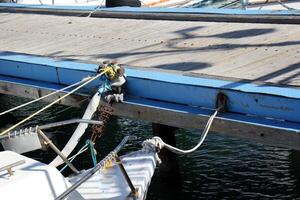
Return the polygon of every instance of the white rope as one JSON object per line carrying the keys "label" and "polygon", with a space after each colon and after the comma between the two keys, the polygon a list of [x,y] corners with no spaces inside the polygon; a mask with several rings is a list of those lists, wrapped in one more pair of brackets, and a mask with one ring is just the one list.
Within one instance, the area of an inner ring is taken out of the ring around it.
{"label": "white rope", "polygon": [[98,9],[99,8],[101,7],[104,2],[104,0],[102,0],[100,4],[95,7],[93,11],[92,11],[88,14],[87,18],[91,17],[91,15],[95,13]]}
{"label": "white rope", "polygon": [[297,10],[299,9],[293,8],[287,5],[280,0],[277,1],[280,5],[288,10]]}
{"label": "white rope", "polygon": [[1,116],[3,115],[11,112],[26,106],[39,101],[56,94],[60,92],[62,92],[66,90],[82,83],[85,82],[91,78],[92,77],[87,77],[85,78],[80,81],[68,86],[61,89],[55,91],[46,95],[33,100],[26,103],[22,104],[18,106],[5,111],[0,113],[0,117]]}
{"label": "white rope", "polygon": [[89,149],[87,148],[89,147],[85,147],[88,145],[85,145],[84,148],[71,157],[67,159],[70,161],[73,160],[79,155]]}
{"label": "white rope", "polygon": [[217,115],[220,109],[219,107],[212,115],[211,115],[204,129],[199,141],[197,145],[191,149],[187,150],[183,150],[172,146],[164,142],[161,138],[156,136],[149,140],[144,141],[143,146],[146,147],[150,147],[154,145],[155,146],[159,149],[165,148],[169,150],[174,153],[181,155],[187,154],[191,153],[195,151],[201,146],[205,139],[211,127],[213,121]]}
{"label": "white rope", "polygon": [[[87,145],[88,147],[88,144],[85,144],[76,154],[69,158],[68,157],[68,161],[72,162],[76,157],[87,150],[88,149]],[[60,172],[64,171],[65,169],[65,167],[66,169],[68,165],[65,165],[61,170],[60,168]]]}
{"label": "white rope", "polygon": [[54,101],[41,109],[37,111],[21,121],[7,129],[0,133],[0,136],[4,135],[8,133],[15,128],[29,120],[40,113],[49,108],[53,105],[57,103],[68,96],[72,94],[83,87],[91,82],[96,79],[103,75],[107,71],[103,71],[103,72],[98,74],[82,84],[70,91],[66,93],[66,94],[59,98]]}

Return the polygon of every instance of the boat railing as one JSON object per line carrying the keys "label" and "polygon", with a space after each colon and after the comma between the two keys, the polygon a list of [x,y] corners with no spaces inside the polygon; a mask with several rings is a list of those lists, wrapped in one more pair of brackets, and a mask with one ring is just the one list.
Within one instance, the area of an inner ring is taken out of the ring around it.
{"label": "boat railing", "polygon": [[129,136],[125,136],[118,146],[111,152],[102,160],[94,167],[90,170],[85,173],[82,177],[69,188],[55,199],[58,200],[62,200],[66,198],[69,194],[75,190],[82,184],[90,178],[97,172],[101,169],[105,167],[107,163],[114,159],[115,157],[118,153],[123,147],[125,145],[129,138]]}
{"label": "boat railing", "polygon": [[37,128],[41,130],[58,127],[61,126],[77,123],[97,124],[103,124],[103,122],[98,120],[79,119],[78,119],[70,119],[72,120],[67,120],[56,122],[51,123],[39,126],[33,127],[28,127],[16,130],[5,135],[0,136],[0,140],[6,139],[12,136],[19,136],[23,134],[28,132],[28,131],[32,132],[36,132],[37,130]]}
{"label": "boat railing", "polygon": [[[20,129],[2,136],[0,136],[0,141],[3,140],[10,140],[11,137],[13,141],[17,139],[19,143],[22,143],[23,141],[21,137],[24,135],[30,134],[33,138],[31,138],[31,139],[40,141],[38,145],[32,145],[29,149],[27,148],[26,150],[22,149],[22,148],[18,150],[20,152],[18,153],[31,151],[42,148],[44,146],[45,148],[49,146],[64,162],[75,174],[78,174],[79,172],[75,167],[68,159],[56,146],[47,136],[42,130],[56,127],[75,123],[79,123],[98,124],[103,124],[103,122],[102,121],[83,119],[70,119],[72,120],[68,120],[57,122],[52,123],[40,126],[26,128],[24,129]],[[14,146],[17,144],[15,143],[11,143],[7,145],[9,148]],[[39,138],[39,136],[42,140],[41,142]],[[21,140],[18,140],[19,136]]]}
{"label": "boat railing", "polygon": [[11,177],[13,175],[13,171],[12,168],[15,167],[16,167],[25,163],[25,160],[19,160],[21,161],[17,161],[2,167],[0,167],[0,172],[5,171],[7,171]]}

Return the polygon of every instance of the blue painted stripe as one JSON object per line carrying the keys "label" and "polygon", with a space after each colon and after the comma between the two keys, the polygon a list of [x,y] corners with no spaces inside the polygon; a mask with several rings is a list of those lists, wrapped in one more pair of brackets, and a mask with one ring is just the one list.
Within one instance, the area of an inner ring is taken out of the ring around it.
{"label": "blue painted stripe", "polygon": [[[227,9],[205,8],[151,8],[143,7],[141,8],[127,7],[103,8],[96,9],[100,11],[124,12],[147,13],[167,13],[200,14],[212,14],[235,15],[300,15],[300,10],[254,10],[232,9]],[[75,10],[90,11],[94,10],[97,6],[78,6],[48,5],[37,5],[21,4],[1,3],[0,7],[21,8],[35,8],[55,10]]]}
{"label": "blue painted stripe", "polygon": [[12,61],[14,62],[27,63],[41,65],[49,66],[54,67],[71,69],[75,70],[90,71],[95,71],[98,67],[94,64],[90,64],[77,61],[76,62],[68,61],[61,59],[55,59],[39,56],[35,56],[27,54],[20,54],[12,52],[1,52],[0,50],[0,60]]}
{"label": "blue painted stripe", "polygon": [[57,74],[57,69],[54,67],[47,65],[43,65],[27,63],[22,63],[13,61],[5,60],[1,60],[0,74],[4,74],[10,76],[16,76],[16,72],[17,73],[23,78],[37,80],[51,82],[59,83],[59,80]]}
{"label": "blue painted stripe", "polygon": [[[246,115],[242,115],[235,113],[225,113],[217,117],[218,118],[223,120],[230,121],[252,125],[261,126],[289,131],[291,132],[300,133],[300,123],[296,123],[269,119],[258,117]],[[126,99],[125,103],[133,105],[145,106],[145,107],[177,112],[194,114],[194,115],[207,117],[211,115],[213,111],[208,109],[183,105],[151,100],[139,98],[132,98],[130,97]],[[61,89],[64,86],[60,85],[46,82],[44,82],[17,78],[2,76],[0,74],[0,82],[4,82],[15,83],[26,86],[35,87],[44,89],[55,90]],[[80,91],[84,93],[88,91],[86,91]],[[203,128],[202,126],[198,128]]]}
{"label": "blue painted stripe", "polygon": [[[229,98],[229,103],[228,107],[230,112],[254,115],[291,121],[300,122],[300,89],[292,88],[287,88],[263,85],[263,86],[250,83],[233,82],[221,80],[217,80],[205,78],[191,77],[174,74],[163,73],[157,71],[143,70],[127,68],[126,72],[128,76],[127,90],[129,95],[149,99],[193,106],[200,107],[214,108],[217,95],[219,91],[226,93]],[[0,74],[54,83],[68,85],[78,81],[82,78],[95,73],[97,65],[93,64],[82,64],[70,61],[57,61],[47,58],[34,57],[27,55],[5,56],[1,54],[0,61]],[[33,76],[29,73],[24,73],[24,69],[29,68],[35,71],[39,76]],[[52,67],[58,73],[53,75],[44,70]],[[95,82],[86,87],[94,90],[99,83]],[[8,67],[7,62],[10,62],[12,67]],[[21,61],[23,57],[25,62]],[[32,65],[29,64],[31,59]],[[41,61],[41,65],[37,64]]]}
{"label": "blue painted stripe", "polygon": [[[281,129],[291,131],[296,133],[300,133],[300,124],[298,123],[287,122],[275,120],[252,116],[241,115],[234,113],[223,113],[220,115],[216,117],[219,119],[241,123],[245,123],[251,125],[263,126],[269,128]],[[208,117],[212,115],[213,111],[208,109],[192,107],[191,106],[181,105],[163,102],[149,100],[145,99],[133,98],[129,98],[124,102],[129,104],[141,106],[145,106],[151,108],[177,112],[186,113],[190,113],[195,115]],[[202,128],[204,127],[200,127],[198,128]]]}
{"label": "blue painted stripe", "polygon": [[[136,69],[130,68],[126,68],[126,73],[130,79],[130,77],[141,79],[146,79],[158,81],[163,82],[197,86],[215,88],[253,93],[263,94],[270,95],[282,96],[290,98],[300,98],[299,89],[293,88],[273,86],[252,84],[253,83],[234,82],[230,81],[207,78],[185,76],[176,74],[165,73],[156,71]],[[81,75],[82,76],[94,74],[99,65],[86,63],[76,61],[72,61],[56,60],[51,58],[22,54],[18,54],[10,52],[4,52],[0,54],[0,62],[5,61],[10,61],[20,63],[29,63],[39,65],[49,66],[57,68],[60,75],[59,80],[60,78],[62,84],[71,84],[79,80]],[[6,74],[9,69],[1,66],[0,70],[0,74]],[[15,76],[23,76],[22,72],[14,71]],[[79,71],[77,76],[75,75],[76,71]]]}
{"label": "blue painted stripe", "polygon": [[57,5],[49,5],[31,4],[24,4],[6,3],[1,3],[0,5],[0,9],[1,7],[4,8],[39,8],[43,9],[60,10],[75,10],[90,11],[94,10],[97,6],[75,6],[67,5],[69,6]]}
{"label": "blue painted stripe", "polygon": [[270,95],[284,96],[290,98],[300,98],[299,89],[293,88],[263,85],[259,85],[250,83],[236,82],[208,78],[194,77],[179,75],[160,72],[147,70],[129,69],[125,69],[129,77],[133,77],[142,79],[146,79],[159,81],[164,82],[180,84],[197,86],[213,88],[225,89],[253,93],[258,93]]}
{"label": "blue painted stripe", "polygon": [[0,75],[0,78],[1,82],[10,83],[19,84],[21,85],[34,87],[44,89],[58,90],[64,87],[63,85],[55,84],[47,82],[38,81],[34,80],[23,79],[12,77],[11,77]]}
{"label": "blue painted stripe", "polygon": [[296,10],[249,10],[239,9],[211,8],[148,8],[144,7],[140,8],[130,7],[117,7],[113,8],[101,8],[98,10],[108,11],[129,12],[134,12],[155,13],[173,13],[194,14],[207,14],[238,15],[295,15],[300,14],[300,11]]}
{"label": "blue painted stripe", "polygon": [[[228,110],[232,112],[248,114],[274,118],[300,122],[300,98],[284,98],[281,96],[275,96],[264,93],[250,93],[243,91],[243,92],[233,89],[229,89],[212,88],[204,86],[186,85],[178,83],[171,83],[152,80],[145,80],[137,78],[129,77],[127,86],[129,93],[140,97],[175,103],[211,108],[215,108],[216,96],[220,90],[228,96],[229,100]],[[299,96],[300,90],[294,90]]]}
{"label": "blue painted stripe", "polygon": [[[25,79],[13,77],[11,77],[0,75],[0,82],[8,83],[17,84],[25,86],[37,88],[41,89],[54,90],[58,90],[63,88],[67,86],[59,84],[58,84],[41,81]],[[77,94],[89,95],[91,91],[90,89],[84,88],[77,92]],[[67,90],[65,91],[70,91],[74,88],[70,88],[72,89]]]}

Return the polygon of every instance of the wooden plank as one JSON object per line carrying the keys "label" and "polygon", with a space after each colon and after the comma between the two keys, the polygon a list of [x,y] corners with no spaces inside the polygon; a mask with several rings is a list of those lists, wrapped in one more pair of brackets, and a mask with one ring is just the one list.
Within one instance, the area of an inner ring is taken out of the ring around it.
{"label": "wooden plank", "polygon": [[[291,88],[285,88],[241,82],[225,81],[193,76],[184,76],[176,74],[163,73],[155,71],[126,68],[127,77],[128,81],[127,86],[127,95],[146,99],[150,99],[184,105],[188,105],[198,107],[215,108],[216,96],[221,91],[229,97],[228,112],[252,115],[264,118],[269,118],[294,122],[299,122],[299,115],[300,111],[298,106],[300,97],[299,89]],[[42,84],[51,82],[55,84],[69,85],[74,83],[89,75],[93,75],[98,65],[84,63],[61,61],[45,58],[15,54],[16,55],[9,54],[1,56],[1,66],[7,66],[0,68],[0,72],[3,76],[3,82],[9,81],[9,76],[17,77],[22,79],[10,81],[14,83],[19,82],[29,85],[33,80],[35,87],[42,87]],[[44,75],[45,68],[52,68],[57,72],[52,79]],[[28,66],[41,76],[36,77],[27,75],[23,70]],[[96,89],[98,82],[95,82],[85,89],[85,92]],[[14,69],[12,74],[11,68]]]}
{"label": "wooden plank", "polygon": [[[300,149],[300,132],[298,132],[283,130],[277,128],[257,125],[253,124],[246,124],[236,121],[225,120],[221,118],[217,118],[214,122],[212,127],[211,132],[215,132],[231,136],[254,140],[262,143],[277,146],[285,147],[295,149]],[[139,105],[123,103],[124,104],[114,104],[114,115],[132,118],[132,119],[136,119],[148,121],[156,123],[165,124],[170,126],[184,128],[203,129],[203,128],[207,122],[208,118],[207,116],[199,115],[191,114],[193,113],[180,112],[172,110],[168,110],[151,107],[147,107],[142,105]]]}
{"label": "wooden plank", "polygon": [[[215,107],[216,95],[221,91],[226,94],[229,100],[227,112],[219,115],[214,125],[214,131],[264,142],[269,144],[283,146],[291,148],[300,149],[300,141],[299,106],[300,96],[299,89],[291,88],[282,88],[273,86],[257,85],[251,83],[216,80],[199,77],[189,77],[180,75],[147,70],[138,70],[134,68],[127,68],[127,94],[125,104],[115,104],[115,115],[150,121],[151,122],[160,123],[183,128],[192,128],[201,129],[206,122],[207,118]],[[1,77],[0,93],[15,95],[28,98],[37,98],[52,91],[73,83],[87,76],[95,73],[97,65],[93,64],[62,61],[25,55],[13,54],[9,54],[1,56],[1,63],[11,62],[8,67],[0,66]],[[51,67],[57,71],[57,75],[51,79],[45,76],[33,77],[37,80],[27,79],[22,69],[28,65],[37,72],[43,73],[45,68]],[[80,101],[83,99],[79,94],[58,102],[65,105],[80,106]],[[90,85],[84,90],[85,94],[89,94],[95,92],[98,82]],[[61,94],[46,100],[52,101],[58,98]],[[17,66],[14,70],[14,74],[11,74],[10,69]]]}
{"label": "wooden plank", "polygon": [[[222,134],[254,140],[263,143],[276,146],[280,146],[300,150],[300,132],[292,129],[281,129],[278,127],[266,126],[262,126],[254,123],[250,124],[235,120],[225,120],[221,116],[214,121],[212,128],[212,132],[217,132]],[[114,111],[113,115],[157,123],[165,124],[176,127],[185,128],[191,128],[201,130],[204,126],[208,119],[209,111],[204,114],[197,114],[190,112],[183,112],[179,110],[166,109],[162,108],[131,103],[130,101],[120,104],[113,104]],[[8,83],[0,82],[0,93],[4,94],[15,95],[27,98],[36,98],[42,95],[45,95],[53,91],[45,88],[37,88],[30,86]],[[59,103],[63,105],[74,106],[81,106],[81,102],[88,97],[74,94],[68,97]],[[63,94],[59,94],[44,100],[47,102],[51,102],[58,98]],[[281,122],[278,124],[285,123],[286,122]]]}
{"label": "wooden plank", "polygon": [[[0,13],[0,24],[1,50],[39,55],[45,55],[58,58],[77,59],[98,62],[109,59],[134,67],[150,67],[154,69],[169,71],[177,71],[181,73],[194,73],[203,75],[221,77],[227,79],[240,79],[252,81],[260,80],[266,82],[299,86],[299,74],[297,70],[298,57],[300,46],[300,27],[292,25],[237,23],[172,21],[113,19],[84,18],[26,14],[6,14]],[[280,73],[287,68],[292,69],[287,73]],[[264,79],[269,74],[273,74],[272,78]],[[12,15],[14,20],[9,20]],[[289,79],[289,81],[281,81]]]}
{"label": "wooden plank", "polygon": [[298,11],[290,10],[286,11],[262,10],[252,10],[224,9],[178,8],[161,8],[157,9],[153,8],[133,8],[129,7],[121,8],[98,8],[89,6],[85,7],[75,6],[59,6],[37,5],[4,4],[0,5],[0,11],[5,12],[17,13],[48,14],[66,16],[88,16],[100,18],[109,18],[132,19],[155,20],[165,20],[188,21],[202,21],[225,22],[244,22],[255,23],[298,24],[300,23],[300,17]]}
{"label": "wooden plank", "polygon": [[[56,91],[50,89],[33,87],[28,85],[16,84],[9,82],[0,82],[0,93],[3,94],[16,96],[31,99],[35,99],[48,94],[54,91]],[[87,101],[89,99],[89,95],[77,94],[73,94],[69,96],[70,97],[64,99],[59,102],[59,104],[68,106],[77,107],[81,107],[83,102]],[[48,102],[52,102],[61,97],[61,96],[66,93],[61,92],[59,93],[54,95],[50,97],[44,99],[43,101]]]}

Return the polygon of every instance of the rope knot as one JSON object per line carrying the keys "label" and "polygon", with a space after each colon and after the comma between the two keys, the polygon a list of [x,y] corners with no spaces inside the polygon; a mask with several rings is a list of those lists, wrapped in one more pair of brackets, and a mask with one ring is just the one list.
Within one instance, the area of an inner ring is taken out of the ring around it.
{"label": "rope knot", "polygon": [[163,148],[164,148],[164,143],[160,137],[153,137],[152,139],[148,139],[146,140],[142,143],[143,149],[146,149],[151,151],[158,152]]}

